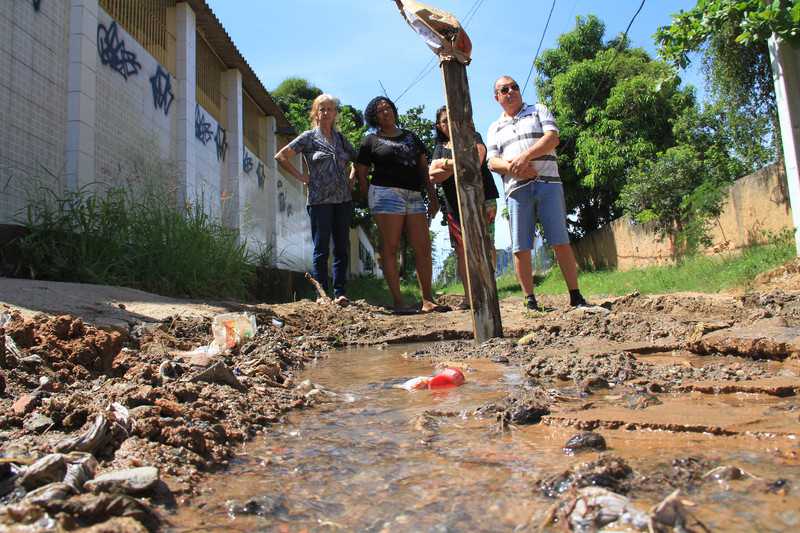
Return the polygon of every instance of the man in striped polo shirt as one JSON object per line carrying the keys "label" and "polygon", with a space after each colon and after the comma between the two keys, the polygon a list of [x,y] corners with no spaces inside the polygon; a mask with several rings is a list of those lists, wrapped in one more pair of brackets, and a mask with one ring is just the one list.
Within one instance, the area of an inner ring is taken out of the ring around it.
{"label": "man in striped polo shirt", "polygon": [[555,149],[559,143],[559,134],[553,116],[545,106],[540,104],[528,105],[524,103],[517,83],[510,76],[501,76],[494,84],[494,97],[503,109],[503,113],[489,128],[487,138],[487,158],[490,169],[502,175],[506,200],[510,216],[510,226],[515,269],[518,280],[526,296],[526,308],[541,311],[534,296],[531,257],[534,241],[534,231],[537,220],[541,223],[546,241],[553,249],[570,293],[570,305],[578,307],[587,305],[578,288],[576,261],[569,240],[566,224],[566,213],[563,189],[559,174]]}

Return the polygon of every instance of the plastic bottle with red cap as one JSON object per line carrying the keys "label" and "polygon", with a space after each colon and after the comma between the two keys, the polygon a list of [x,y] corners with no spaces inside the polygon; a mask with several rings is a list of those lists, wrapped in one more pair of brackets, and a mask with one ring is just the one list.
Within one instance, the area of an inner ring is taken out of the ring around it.
{"label": "plastic bottle with red cap", "polygon": [[398,387],[408,390],[437,389],[461,386],[465,381],[465,377],[462,371],[457,368],[449,367],[444,369],[440,372],[433,376],[427,377],[418,377],[407,381]]}

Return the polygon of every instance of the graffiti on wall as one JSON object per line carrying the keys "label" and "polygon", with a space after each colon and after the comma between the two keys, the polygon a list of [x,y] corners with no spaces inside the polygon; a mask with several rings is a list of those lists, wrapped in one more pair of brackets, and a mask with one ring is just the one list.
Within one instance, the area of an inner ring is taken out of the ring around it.
{"label": "graffiti on wall", "polygon": [[41,8],[41,6],[42,0],[33,0],[33,7],[36,12],[39,12]]}
{"label": "graffiti on wall", "polygon": [[258,180],[258,187],[263,189],[266,178],[265,167],[263,163],[259,161],[259,163],[256,173]]}
{"label": "graffiti on wall", "polygon": [[227,137],[227,131],[218,124],[214,137],[216,148],[216,152],[218,161],[224,161],[226,154],[228,146]]}
{"label": "graffiti on wall", "polygon": [[246,149],[243,152],[243,169],[245,173],[249,174],[252,170],[254,165],[253,158],[249,154]]}
{"label": "graffiti on wall", "polygon": [[276,188],[280,191],[278,194],[278,210],[282,213],[286,211],[286,196],[285,192],[281,190],[283,187],[283,182],[279,179],[276,184]]}
{"label": "graffiti on wall", "polygon": [[154,105],[156,109],[163,109],[165,115],[168,115],[170,106],[174,99],[174,95],[172,91],[171,78],[170,74],[159,65],[157,71],[150,79],[152,90]]}
{"label": "graffiti on wall", "polygon": [[97,30],[97,45],[98,51],[102,64],[108,66],[120,74],[126,80],[131,76],[138,74],[141,68],[141,64],[137,60],[137,56],[132,52],[126,50],[124,41],[119,38],[119,32],[116,20],[107,28],[104,24],[99,24]]}
{"label": "graffiti on wall", "polygon": [[200,106],[196,104],[195,117],[195,134],[196,138],[205,145],[213,138],[213,134],[211,130],[211,123],[207,122],[205,115],[201,110]]}

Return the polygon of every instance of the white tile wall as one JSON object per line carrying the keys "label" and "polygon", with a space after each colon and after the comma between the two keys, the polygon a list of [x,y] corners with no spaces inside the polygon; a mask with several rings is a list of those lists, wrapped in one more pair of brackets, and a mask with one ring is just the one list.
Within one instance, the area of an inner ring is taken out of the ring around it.
{"label": "white tile wall", "polygon": [[[266,133],[265,185],[259,187],[256,172],[260,161],[252,154],[254,167],[249,174],[242,171],[236,180],[225,179],[229,175],[235,177],[242,157],[229,129],[229,164],[218,159],[213,139],[204,146],[194,135],[195,83],[195,19],[185,2],[176,7],[176,34],[185,49],[177,58],[177,70],[172,79],[174,99],[168,115],[154,107],[150,77],[156,72],[159,63],[119,26],[119,37],[141,65],[139,72],[126,79],[99,60],[96,39],[98,22],[110,27],[113,19],[97,6],[97,0],[45,0],[37,14],[28,0],[0,0],[0,209],[0,223],[13,223],[25,205],[26,191],[42,185],[58,190],[97,182],[116,183],[157,176],[189,202],[199,199],[210,214],[222,218],[228,195],[235,202],[239,229],[253,251],[272,243],[283,266],[307,271],[311,264],[310,224],[305,209],[305,190],[300,184],[279,174],[272,158],[275,150],[274,118],[262,120]],[[203,109],[207,121],[215,132],[217,122]],[[277,193],[283,192],[283,210],[279,210]],[[237,189],[229,195],[224,191],[224,184]],[[66,167],[68,154],[71,172]]]}
{"label": "white tile wall", "polygon": [[[172,105],[167,116],[162,109],[155,109],[150,79],[156,72],[159,64],[139,43],[118,26],[119,38],[124,42],[126,50],[135,54],[141,67],[138,72],[125,78],[109,66],[97,61],[96,92],[96,180],[104,182],[129,183],[141,180],[156,179],[167,184],[170,189],[175,188],[175,176],[157,176],[143,175],[174,167],[168,163],[177,161],[176,147],[172,140],[176,133],[176,106]],[[113,21],[109,15],[100,9],[97,22],[109,28]],[[147,164],[145,172],[143,162],[156,155],[166,164],[161,166]],[[172,81],[174,94],[176,81],[174,77]],[[96,47],[92,53],[98,54]]]}
{"label": "white tile wall", "polygon": [[58,179],[63,173],[66,111],[66,71],[68,48],[69,3],[64,1],[43,2],[41,12],[35,12],[31,2],[20,0],[1,0],[0,5],[0,114],[3,118],[0,130],[0,223],[11,223],[19,220],[28,195],[40,185],[60,191],[61,185]]}
{"label": "white tile wall", "polygon": [[293,270],[302,271],[310,271],[312,263],[313,244],[310,238],[310,220],[306,210],[306,193],[303,185],[292,177],[288,177],[278,171],[276,178],[276,188],[278,192],[278,206],[276,210],[276,221],[277,229],[276,250],[279,266]]}
{"label": "white tile wall", "polygon": [[[190,196],[201,200],[207,212],[217,217],[221,216],[222,210],[222,187],[225,163],[217,158],[216,144],[213,138],[205,145],[197,138],[193,137],[195,161],[195,189]],[[212,133],[216,132],[218,122],[201,106],[200,108],[205,117],[205,122],[210,123]]]}

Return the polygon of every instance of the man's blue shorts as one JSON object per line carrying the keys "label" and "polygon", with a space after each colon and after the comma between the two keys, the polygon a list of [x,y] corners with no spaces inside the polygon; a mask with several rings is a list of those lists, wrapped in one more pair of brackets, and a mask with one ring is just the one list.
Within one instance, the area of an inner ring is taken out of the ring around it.
{"label": "man's blue shorts", "polygon": [[550,246],[568,244],[569,240],[566,223],[566,213],[563,187],[560,182],[546,182],[535,181],[513,191],[507,199],[510,218],[510,227],[513,252],[532,250],[534,246],[534,237],[535,225],[537,221],[541,223],[546,241]]}

